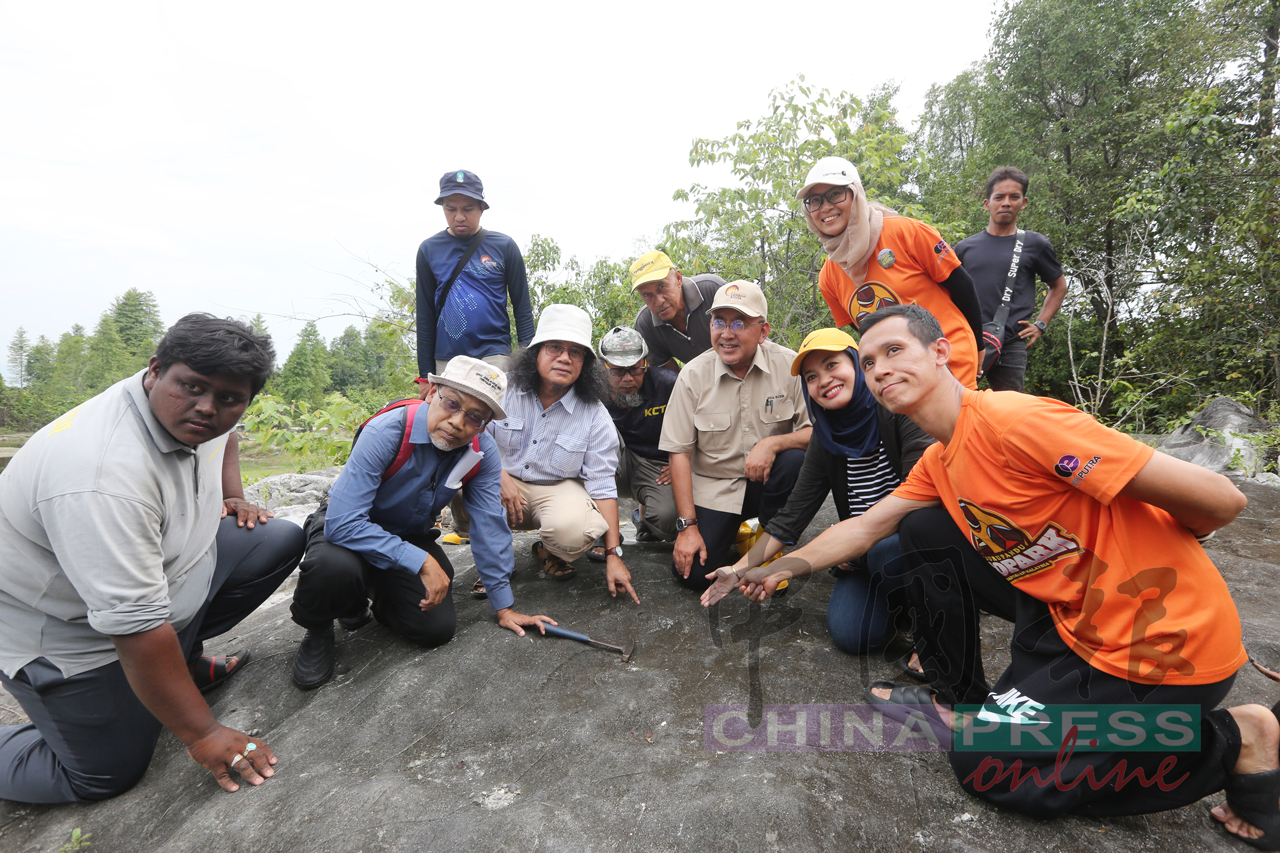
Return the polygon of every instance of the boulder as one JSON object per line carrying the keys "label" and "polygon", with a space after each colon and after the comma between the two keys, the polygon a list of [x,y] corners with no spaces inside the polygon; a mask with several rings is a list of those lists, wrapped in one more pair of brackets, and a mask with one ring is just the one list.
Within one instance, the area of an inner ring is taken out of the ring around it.
{"label": "boulder", "polygon": [[1248,438],[1265,431],[1272,425],[1257,417],[1248,407],[1228,398],[1220,397],[1215,399],[1188,423],[1168,436],[1157,448],[1163,452],[1220,473],[1235,469],[1250,477],[1258,471],[1260,459],[1258,451]]}
{"label": "boulder", "polygon": [[302,525],[307,517],[316,510],[341,472],[341,467],[332,467],[304,474],[290,473],[269,476],[246,488],[245,495],[247,500],[272,510],[277,517]]}

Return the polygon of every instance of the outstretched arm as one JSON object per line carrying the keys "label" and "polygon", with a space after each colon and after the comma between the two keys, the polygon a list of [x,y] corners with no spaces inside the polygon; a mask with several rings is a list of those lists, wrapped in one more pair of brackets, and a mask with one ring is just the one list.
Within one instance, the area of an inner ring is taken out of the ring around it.
{"label": "outstretched arm", "polygon": [[826,530],[811,542],[770,564],[735,573],[732,567],[719,568],[715,582],[702,596],[704,607],[714,604],[735,588],[741,588],[751,599],[762,600],[772,594],[781,581],[816,572],[860,557],[878,542],[895,532],[901,519],[913,510],[938,505],[938,501],[913,501],[890,495],[879,502],[863,515],[843,521]]}

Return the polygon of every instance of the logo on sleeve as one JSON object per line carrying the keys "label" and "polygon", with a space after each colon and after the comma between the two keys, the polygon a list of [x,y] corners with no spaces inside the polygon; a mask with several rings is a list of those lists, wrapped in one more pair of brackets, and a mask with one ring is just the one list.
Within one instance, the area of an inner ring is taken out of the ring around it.
{"label": "logo on sleeve", "polygon": [[961,499],[959,503],[969,528],[971,541],[980,555],[1011,583],[1021,580],[1052,566],[1057,559],[1081,553],[1082,549],[1078,540],[1055,523],[1049,521],[1037,535],[1033,536],[1004,516]]}
{"label": "logo on sleeve", "polygon": [[1070,455],[1064,455],[1058,461],[1054,468],[1055,473],[1064,478],[1070,478],[1080,466],[1080,458]]}
{"label": "logo on sleeve", "polygon": [[951,248],[945,240],[941,240],[932,248],[937,256],[939,263],[944,258],[951,253]]}

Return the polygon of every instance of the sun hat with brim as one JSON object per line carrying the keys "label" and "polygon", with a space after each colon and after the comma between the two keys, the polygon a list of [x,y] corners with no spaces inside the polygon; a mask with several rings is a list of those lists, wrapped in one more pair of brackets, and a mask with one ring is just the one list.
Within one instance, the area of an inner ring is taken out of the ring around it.
{"label": "sun hat with brim", "polygon": [[632,367],[645,359],[648,353],[648,347],[642,335],[633,328],[616,326],[602,337],[598,347],[598,352],[603,361],[614,367]]}
{"label": "sun hat with brim", "polygon": [[805,178],[805,182],[796,195],[797,200],[803,200],[814,186],[820,184],[828,184],[834,186],[849,186],[855,184],[861,185],[860,175],[856,167],[849,161],[841,157],[829,156],[821,159],[812,167]]}
{"label": "sun hat with brim", "polygon": [[466,170],[459,170],[452,172],[447,172],[440,178],[440,192],[435,202],[438,205],[443,205],[445,200],[452,195],[462,195],[479,201],[486,211],[490,206],[484,197],[482,180],[474,173]]}
{"label": "sun hat with brim", "polygon": [[803,361],[808,354],[815,351],[843,352],[851,348],[857,350],[859,345],[848,333],[836,328],[818,329],[806,336],[791,366],[791,376],[800,376]]}
{"label": "sun hat with brim", "polygon": [[721,286],[715,293],[710,311],[722,308],[731,308],[747,316],[767,320],[768,312],[768,304],[761,288],[753,282],[738,280]]}
{"label": "sun hat with brim", "polygon": [[590,316],[582,308],[567,304],[551,304],[544,308],[539,318],[535,335],[528,345],[533,346],[548,341],[564,341],[581,345],[589,352],[593,352],[592,341],[592,326]]}
{"label": "sun hat with brim", "polygon": [[500,420],[505,419],[507,415],[500,402],[507,388],[507,378],[505,372],[479,359],[467,356],[456,356],[449,360],[442,374],[428,374],[427,380],[438,386],[447,386],[472,396],[488,407],[492,412],[493,418]]}

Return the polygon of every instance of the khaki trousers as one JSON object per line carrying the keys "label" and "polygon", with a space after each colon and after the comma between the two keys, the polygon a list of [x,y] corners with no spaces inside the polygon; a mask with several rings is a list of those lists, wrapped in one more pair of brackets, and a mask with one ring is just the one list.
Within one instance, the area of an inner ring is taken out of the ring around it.
{"label": "khaki trousers", "polygon": [[571,562],[581,557],[609,527],[580,480],[566,480],[551,484],[532,484],[513,478],[526,504],[521,523],[512,525],[513,530],[538,530],[542,544],[548,551],[566,561]]}

